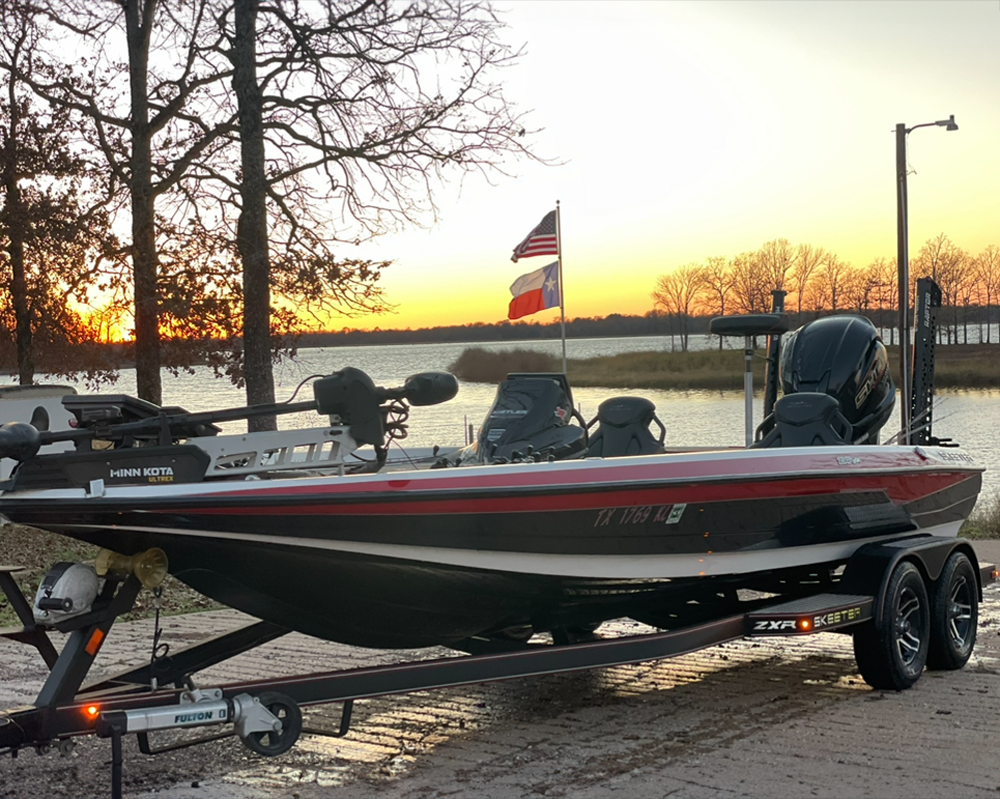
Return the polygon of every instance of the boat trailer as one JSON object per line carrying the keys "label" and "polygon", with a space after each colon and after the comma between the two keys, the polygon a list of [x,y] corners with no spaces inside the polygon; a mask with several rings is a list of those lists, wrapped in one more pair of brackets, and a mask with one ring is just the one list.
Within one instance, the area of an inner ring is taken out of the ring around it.
{"label": "boat trailer", "polygon": [[[551,644],[486,638],[465,639],[452,647],[466,655],[390,665],[300,675],[196,688],[193,674],[287,634],[290,630],[258,621],[92,684],[83,683],[115,619],[131,609],[143,585],[137,573],[108,577],[90,612],[49,625],[39,624],[13,577],[18,568],[0,565],[0,585],[24,627],[0,630],[0,636],[35,647],[51,671],[33,705],[0,712],[0,753],[15,756],[23,749],[71,751],[74,737],[91,734],[112,739],[111,799],[122,799],[122,735],[136,734],[141,752],[152,755],[236,735],[253,751],[266,757],[282,754],[294,745],[303,730],[302,707],[342,702],[341,722],[337,732],[304,731],[340,737],[348,733],[355,700],[403,693],[651,661],[686,654],[718,644],[758,636],[803,636],[821,632],[851,633],[861,675],[875,688],[902,690],[917,681],[924,668],[954,669],[963,667],[972,651],[983,585],[999,577],[995,567],[978,563],[971,545],[963,539],[915,536],[861,546],[836,578],[804,586],[796,597],[736,599],[709,612],[691,602],[690,613],[679,612],[676,627],[659,632],[608,638],[556,630]],[[154,748],[149,732],[224,725],[226,731]],[[48,634],[53,629],[70,635],[58,653]]]}

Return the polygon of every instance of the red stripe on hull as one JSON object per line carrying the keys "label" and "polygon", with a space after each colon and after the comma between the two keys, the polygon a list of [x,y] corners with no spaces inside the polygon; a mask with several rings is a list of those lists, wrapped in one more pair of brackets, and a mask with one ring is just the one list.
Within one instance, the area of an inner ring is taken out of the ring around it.
{"label": "red stripe on hull", "polygon": [[[842,478],[851,482],[867,479],[864,475],[874,470],[910,470],[912,477],[924,477],[920,472],[942,473],[948,465],[929,462],[909,449],[893,452],[885,450],[858,454],[859,448],[850,448],[850,455],[859,459],[858,463],[846,466],[837,460],[846,450],[821,447],[817,451],[786,456],[775,450],[757,450],[751,458],[742,451],[736,451],[737,457],[692,457],[681,455],[651,456],[629,459],[617,459],[597,465],[589,461],[567,461],[553,467],[548,464],[526,464],[513,467],[495,466],[410,473],[414,476],[381,476],[375,480],[332,478],[318,488],[314,479],[294,483],[277,481],[275,485],[253,486],[252,496],[292,497],[303,494],[346,495],[353,496],[397,490],[430,490],[448,492],[481,488],[516,488],[572,485],[579,488],[612,484],[726,479],[733,482],[755,476],[762,480],[783,479],[782,475],[809,474],[815,478],[830,472],[830,479]],[[207,491],[199,496],[229,497],[248,496],[245,485],[242,490]],[[873,479],[885,479],[885,475],[872,475]],[[970,476],[973,470],[955,473]]]}
{"label": "red stripe on hull", "polygon": [[[814,477],[718,483],[698,483],[648,488],[623,488],[602,490],[594,486],[582,491],[575,486],[566,487],[559,493],[524,494],[522,485],[519,493],[497,497],[459,498],[434,496],[406,497],[411,491],[423,489],[439,493],[450,493],[456,487],[442,488],[421,485],[416,481],[403,487],[383,486],[382,495],[366,501],[352,501],[331,490],[328,497],[314,503],[296,501],[291,511],[298,515],[366,515],[383,516],[479,513],[509,513],[578,510],[663,504],[688,504],[864,492],[883,492],[894,504],[903,504],[940,491],[976,475],[966,472],[931,472],[924,474]],[[230,508],[175,506],[159,511],[167,513],[196,513],[202,515],[225,515],[233,512]],[[262,515],[289,515],[290,509],[288,505],[254,506],[252,513]],[[254,497],[281,499],[270,492],[254,493]],[[400,491],[398,500],[391,496],[393,490]],[[286,495],[291,499],[301,492],[290,492]]]}

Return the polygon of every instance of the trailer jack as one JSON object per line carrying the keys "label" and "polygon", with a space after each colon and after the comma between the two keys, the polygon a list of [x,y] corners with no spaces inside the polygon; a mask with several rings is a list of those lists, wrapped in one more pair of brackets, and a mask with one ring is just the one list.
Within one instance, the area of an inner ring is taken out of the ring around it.
{"label": "trailer jack", "polygon": [[256,697],[242,692],[226,700],[220,688],[181,691],[176,704],[130,710],[101,711],[95,730],[98,737],[112,739],[112,799],[122,799],[122,734],[137,732],[148,746],[148,732],[155,730],[173,730],[227,724],[234,724],[234,730],[222,734],[201,738],[158,750],[176,749],[236,734],[253,751],[261,755],[272,756],[282,754],[294,745],[302,730],[301,712],[295,702],[279,693],[269,692]]}

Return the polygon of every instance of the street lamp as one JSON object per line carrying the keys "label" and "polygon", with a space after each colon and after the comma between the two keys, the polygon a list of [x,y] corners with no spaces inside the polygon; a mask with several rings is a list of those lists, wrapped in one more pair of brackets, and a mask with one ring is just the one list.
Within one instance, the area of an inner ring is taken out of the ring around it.
{"label": "street lamp", "polygon": [[901,392],[902,443],[910,444],[910,429],[911,391],[909,369],[910,364],[908,319],[909,313],[909,294],[907,194],[906,135],[918,128],[933,126],[945,127],[949,131],[959,130],[953,114],[948,119],[906,127],[904,123],[897,123],[896,128],[897,207],[898,236],[897,249],[899,308],[899,333]]}

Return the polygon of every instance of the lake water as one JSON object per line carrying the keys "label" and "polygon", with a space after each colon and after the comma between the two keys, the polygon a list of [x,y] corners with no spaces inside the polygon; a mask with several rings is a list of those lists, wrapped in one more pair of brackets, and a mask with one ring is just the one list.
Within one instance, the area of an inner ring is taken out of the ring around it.
{"label": "lake water", "polygon": [[[495,351],[529,348],[561,355],[560,341],[500,342],[331,347],[301,350],[296,360],[274,367],[277,401],[287,400],[303,380],[313,375],[326,375],[349,365],[365,370],[379,386],[400,386],[408,375],[427,370],[446,370],[466,348],[473,346]],[[621,389],[577,388],[573,390],[575,403],[586,420],[593,417],[601,401],[620,394],[639,393],[656,403],[658,415],[666,427],[668,445],[729,446],[744,442],[744,403],[741,391],[657,390],[626,391]],[[985,479],[988,497],[1000,491],[1000,450],[997,439],[1000,428],[1000,391],[940,391],[936,400],[934,433],[954,439],[988,469]],[[402,447],[464,444],[464,432],[471,423],[477,430],[494,398],[495,384],[463,383],[456,398],[442,405],[412,408],[409,421],[409,434]],[[216,379],[207,367],[197,367],[193,374],[163,375],[163,399],[165,405],[179,405],[194,411],[245,405],[245,394],[223,379]],[[670,337],[574,339],[567,342],[567,357],[578,359],[640,351],[671,351]],[[314,427],[323,423],[314,413],[278,417],[282,428]],[[123,370],[119,381],[110,391],[117,393],[135,393],[135,370]],[[223,424],[225,431],[234,433],[246,430],[244,422]],[[310,386],[302,386],[297,401],[312,399]],[[755,397],[755,424],[760,422],[761,396]],[[898,422],[898,411],[890,421]],[[887,427],[883,439],[891,434]],[[87,391],[81,384],[76,390]]]}

